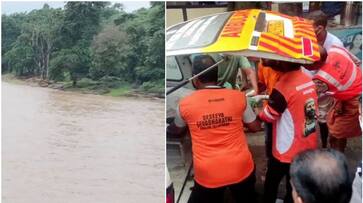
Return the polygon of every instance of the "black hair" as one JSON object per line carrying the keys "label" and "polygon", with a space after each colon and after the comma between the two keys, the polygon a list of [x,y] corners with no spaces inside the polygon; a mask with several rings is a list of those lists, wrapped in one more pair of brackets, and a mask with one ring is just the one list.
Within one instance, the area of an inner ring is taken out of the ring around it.
{"label": "black hair", "polygon": [[[209,67],[215,64],[215,62],[213,58],[209,55],[197,55],[199,56],[195,56],[192,66],[192,71],[193,75],[195,75],[199,73]],[[217,83],[218,79],[218,67],[214,67],[216,68],[213,68],[207,72],[199,76],[198,78],[202,83],[213,82]]]}
{"label": "black hair", "polygon": [[291,181],[297,193],[301,198],[304,203],[349,203],[352,193],[352,184],[348,169],[347,160],[343,154],[333,149],[320,149],[318,150],[308,150],[297,155],[294,159],[290,167],[290,173]]}
{"label": "black hair", "polygon": [[281,61],[281,65],[283,68],[285,73],[286,72],[298,70],[301,68],[302,64],[298,63],[283,61]]}
{"label": "black hair", "polygon": [[323,11],[319,10],[315,10],[317,11],[310,12],[306,17],[307,19],[315,21],[314,22],[314,26],[318,26],[320,25],[324,27],[324,29],[327,25],[328,19],[328,17]]}
{"label": "black hair", "polygon": [[275,60],[267,59],[262,59],[262,64],[265,66],[271,67],[273,69],[282,72],[287,72],[292,71],[299,70],[301,66],[301,64],[292,62],[284,61]]}

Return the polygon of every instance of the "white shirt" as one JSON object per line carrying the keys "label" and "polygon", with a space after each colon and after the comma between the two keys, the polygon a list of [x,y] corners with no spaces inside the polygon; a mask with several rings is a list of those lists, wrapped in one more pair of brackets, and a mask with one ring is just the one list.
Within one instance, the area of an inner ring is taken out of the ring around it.
{"label": "white shirt", "polygon": [[[327,35],[324,43],[323,46],[326,49],[327,53],[329,49],[334,45],[339,47],[343,47],[344,49],[344,46],[341,40],[334,35],[328,32],[327,31]],[[303,72],[308,75],[308,76],[312,78],[316,73],[318,71],[310,71],[302,67]]]}
{"label": "white shirt", "polygon": [[327,35],[324,43],[323,46],[326,50],[327,51],[334,45],[340,47],[344,47],[344,46],[341,40],[334,35],[328,32],[327,31]]}

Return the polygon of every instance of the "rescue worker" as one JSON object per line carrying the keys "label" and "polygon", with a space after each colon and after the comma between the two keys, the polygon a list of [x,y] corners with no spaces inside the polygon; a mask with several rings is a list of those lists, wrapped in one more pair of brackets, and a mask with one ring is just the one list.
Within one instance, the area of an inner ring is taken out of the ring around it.
{"label": "rescue worker", "polygon": [[[313,26],[315,34],[316,34],[318,43],[322,46],[328,51],[333,45],[336,46],[343,47],[343,44],[341,40],[332,34],[327,31],[328,16],[321,10],[310,12],[306,18],[313,21]],[[321,139],[323,148],[326,148],[328,143],[329,132],[326,120],[327,113],[331,107],[333,103],[333,99],[331,96],[324,94],[318,94],[319,117],[318,118]],[[311,72],[311,76],[315,74],[315,72]]]}
{"label": "rescue worker", "polygon": [[[194,172],[194,186],[188,203],[223,203],[224,193],[225,188],[229,188],[237,203],[247,202],[251,203],[255,202],[255,192],[254,188],[255,180],[255,168],[253,159],[248,147],[246,137],[243,131],[244,127],[248,128],[252,131],[260,130],[260,124],[251,108],[247,102],[244,93],[236,90],[226,89],[217,85],[218,75],[218,70],[215,68],[197,78],[193,83],[197,90],[180,101],[174,123],[175,126],[181,128],[188,126],[191,134],[193,156]],[[193,74],[197,74],[216,63],[210,55],[199,55],[194,58],[192,66],[193,70]]]}
{"label": "rescue worker", "polygon": [[362,93],[362,73],[359,64],[356,64],[352,54],[344,48],[334,46],[327,51],[323,47],[319,47],[321,58],[321,60],[307,67],[311,69],[318,70],[317,74],[315,75],[313,79],[317,86],[319,93],[331,95],[335,100],[331,109],[328,111],[327,122],[330,134],[329,142],[331,147],[340,151],[344,152],[347,142],[347,138],[353,137],[361,135],[361,130],[359,124],[359,103],[358,99]]}
{"label": "rescue worker", "polygon": [[[260,92],[265,90],[268,95],[271,95],[273,89],[276,83],[279,79],[282,74],[282,72],[277,71],[271,68],[272,67],[267,67],[262,65],[262,61],[260,60],[258,64],[258,84]],[[265,150],[266,156],[269,160],[272,156],[272,123],[266,122],[265,123]],[[267,104],[266,100],[263,104],[264,108]]]}
{"label": "rescue worker", "polygon": [[300,68],[300,64],[295,64],[287,62],[267,60],[263,58],[263,64],[283,73],[273,89],[266,106],[259,114],[259,118],[264,121],[272,123],[273,135],[272,153],[273,157],[268,162],[268,166],[264,188],[264,194],[263,203],[275,203],[279,184],[282,178],[286,175],[286,194],[284,199],[284,203],[293,203],[291,193],[292,189],[289,183],[289,170],[290,164],[295,155],[304,150],[317,148],[316,118],[309,116],[317,110],[317,96],[315,86],[311,78],[304,74]]}

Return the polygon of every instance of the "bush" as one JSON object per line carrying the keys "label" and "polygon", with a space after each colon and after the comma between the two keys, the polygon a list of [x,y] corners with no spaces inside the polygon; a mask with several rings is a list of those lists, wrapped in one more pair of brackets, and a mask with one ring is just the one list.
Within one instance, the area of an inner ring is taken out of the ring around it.
{"label": "bush", "polygon": [[165,87],[164,82],[164,80],[159,80],[157,81],[151,81],[145,82],[141,85],[141,89],[146,92],[154,93],[158,93],[163,94],[164,92]]}
{"label": "bush", "polygon": [[77,83],[77,87],[81,88],[88,87],[90,86],[99,84],[99,82],[93,80],[88,78],[84,78],[80,79]]}

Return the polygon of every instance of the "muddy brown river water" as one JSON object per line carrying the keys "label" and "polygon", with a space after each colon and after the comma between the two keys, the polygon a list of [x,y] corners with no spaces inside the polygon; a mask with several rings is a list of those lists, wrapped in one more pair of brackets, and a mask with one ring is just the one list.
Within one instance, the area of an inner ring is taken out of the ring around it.
{"label": "muddy brown river water", "polygon": [[164,202],[164,150],[165,146],[164,133],[164,100],[125,98],[120,98],[74,93],[2,82],[2,202],[7,203],[101,203],[126,202],[130,203],[149,202]]}

